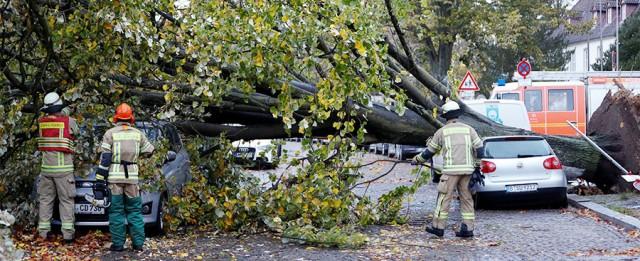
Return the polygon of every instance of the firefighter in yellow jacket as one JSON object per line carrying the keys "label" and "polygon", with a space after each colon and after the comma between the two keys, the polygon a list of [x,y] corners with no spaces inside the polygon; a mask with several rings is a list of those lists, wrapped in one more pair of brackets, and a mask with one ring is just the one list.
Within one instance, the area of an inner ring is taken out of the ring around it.
{"label": "firefighter in yellow jacket", "polygon": [[141,156],[149,156],[155,148],[148,140],[145,134],[133,126],[135,121],[132,108],[127,103],[122,103],[117,107],[113,120],[116,126],[106,131],[101,144],[101,162],[96,175],[96,186],[104,186],[106,178],[111,194],[111,205],[109,209],[109,227],[112,239],[111,251],[123,251],[126,237],[125,216],[128,223],[129,231],[132,241],[132,248],[137,251],[141,251],[145,240],[144,223],[141,211],[141,199],[138,184],[138,166],[137,162]]}
{"label": "firefighter in yellow jacket", "polygon": [[64,107],[61,97],[55,91],[44,96],[44,106],[40,110],[46,114],[38,120],[39,134],[37,141],[37,148],[42,154],[41,172],[38,185],[39,215],[38,229],[40,237],[46,238],[51,230],[51,221],[53,213],[54,202],[57,196],[59,203],[59,210],[63,237],[66,243],[72,243],[74,238],[74,199],[76,191],[75,184],[73,159],[74,155],[74,135],[79,133],[77,124],[75,120],[62,112]]}
{"label": "firefighter in yellow jacket", "polygon": [[444,156],[443,174],[437,186],[438,194],[432,225],[426,228],[426,232],[442,237],[447,223],[450,203],[454,196],[454,190],[457,189],[460,200],[462,223],[459,230],[455,234],[459,237],[473,237],[473,233],[475,216],[472,195],[469,189],[469,182],[472,174],[477,166],[476,159],[482,158],[482,142],[475,130],[471,127],[456,120],[462,112],[458,103],[450,101],[443,105],[443,116],[447,121],[446,125],[439,129],[427,143],[427,150],[413,158],[414,162],[424,162],[439,152]]}

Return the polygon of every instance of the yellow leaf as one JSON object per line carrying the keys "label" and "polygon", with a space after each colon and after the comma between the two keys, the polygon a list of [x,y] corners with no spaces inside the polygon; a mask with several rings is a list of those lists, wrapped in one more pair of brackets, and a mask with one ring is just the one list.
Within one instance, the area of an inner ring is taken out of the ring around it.
{"label": "yellow leaf", "polygon": [[259,49],[255,57],[254,58],[254,62],[256,66],[261,67],[263,66],[263,57],[261,49],[260,51]]}
{"label": "yellow leaf", "polygon": [[125,72],[127,68],[126,64],[122,63],[121,63],[118,68],[119,71],[121,72]]}
{"label": "yellow leaf", "polygon": [[348,34],[347,30],[343,28],[343,29],[340,30],[339,35],[343,38],[341,39],[346,40],[348,38]]}
{"label": "yellow leaf", "polygon": [[357,40],[355,43],[355,47],[357,50],[358,54],[360,54],[362,56],[366,56],[366,50],[363,44],[360,40]]}
{"label": "yellow leaf", "polygon": [[334,194],[338,194],[339,190],[336,188],[332,188],[333,195]]}
{"label": "yellow leaf", "polygon": [[52,28],[54,26],[55,22],[55,17],[53,16],[49,16],[48,19],[48,24],[49,28]]}
{"label": "yellow leaf", "polygon": [[316,206],[318,206],[322,203],[321,202],[319,199],[315,198],[312,200],[312,204]]}
{"label": "yellow leaf", "polygon": [[162,88],[165,92],[166,91],[169,89],[169,85],[165,84],[162,86]]}

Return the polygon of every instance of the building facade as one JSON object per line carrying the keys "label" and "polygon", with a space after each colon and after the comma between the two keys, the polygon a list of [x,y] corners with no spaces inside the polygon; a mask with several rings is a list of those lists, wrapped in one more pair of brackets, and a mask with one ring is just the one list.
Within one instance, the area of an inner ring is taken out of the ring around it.
{"label": "building facade", "polygon": [[[581,0],[577,1],[568,1],[572,3],[569,21],[573,26],[590,26],[591,29],[586,32],[577,34],[566,34],[565,38],[568,45],[566,51],[571,52],[571,58],[569,62],[565,67],[565,71],[572,71],[576,72],[587,71],[593,71],[591,66],[609,50],[611,46],[615,46],[616,42],[616,30],[621,26],[625,19],[629,17],[639,10],[640,0],[619,0],[615,1],[601,0]],[[616,68],[602,68],[603,71],[614,70]],[[614,51],[612,61],[616,61]],[[561,31],[567,31],[562,28]]]}

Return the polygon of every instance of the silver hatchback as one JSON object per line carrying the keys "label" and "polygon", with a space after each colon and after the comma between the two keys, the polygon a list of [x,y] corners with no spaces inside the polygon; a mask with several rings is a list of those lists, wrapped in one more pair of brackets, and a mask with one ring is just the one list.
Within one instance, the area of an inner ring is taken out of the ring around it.
{"label": "silver hatchback", "polygon": [[544,138],[537,136],[502,136],[484,138],[484,157],[481,162],[481,170],[485,178],[485,186],[479,187],[476,196],[476,205],[480,207],[491,207],[499,205],[518,206],[542,203],[546,206],[557,207],[567,207],[567,180],[560,161],[555,155],[553,151]]}

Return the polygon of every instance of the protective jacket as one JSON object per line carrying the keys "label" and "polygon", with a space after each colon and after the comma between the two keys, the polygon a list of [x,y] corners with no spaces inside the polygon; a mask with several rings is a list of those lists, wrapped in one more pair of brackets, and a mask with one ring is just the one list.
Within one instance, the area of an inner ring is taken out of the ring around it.
{"label": "protective jacket", "polygon": [[119,122],[116,126],[110,129],[104,134],[101,149],[102,152],[112,153],[112,158],[108,178],[109,183],[115,183],[138,184],[138,172],[139,170],[137,162],[141,154],[149,154],[153,152],[154,146],[148,140],[145,134],[128,123]]}
{"label": "protective jacket", "polygon": [[[475,130],[469,126],[456,120],[450,120],[448,123],[437,131],[427,144],[426,154],[432,155],[440,152],[443,156],[444,162],[442,174],[453,175],[470,175],[474,170],[475,165],[474,158],[474,150],[482,147],[482,142]],[[423,154],[417,157],[419,161],[425,161]]]}
{"label": "protective jacket", "polygon": [[43,152],[41,170],[42,174],[49,176],[58,176],[73,173],[74,168],[73,161],[73,154],[75,150],[74,135],[79,132],[76,121],[72,118],[61,113],[55,113],[43,117],[39,119],[39,137],[37,138],[38,150]]}
{"label": "protective jacket", "polygon": [[38,150],[43,151],[56,151],[68,153],[74,153],[74,141],[75,139],[72,133],[70,124],[71,118],[67,116],[58,114],[54,114],[45,116],[39,119],[39,136],[37,140],[38,142]]}

